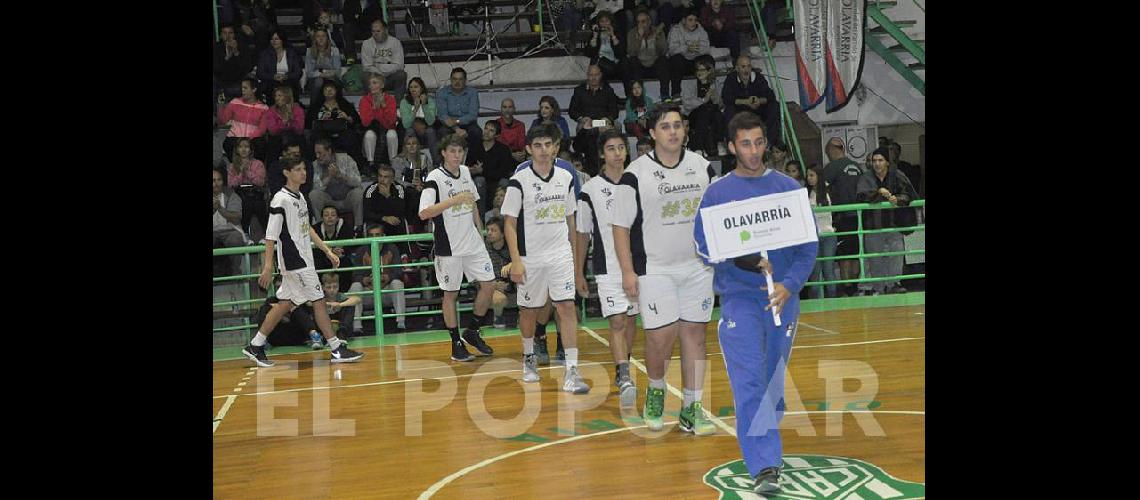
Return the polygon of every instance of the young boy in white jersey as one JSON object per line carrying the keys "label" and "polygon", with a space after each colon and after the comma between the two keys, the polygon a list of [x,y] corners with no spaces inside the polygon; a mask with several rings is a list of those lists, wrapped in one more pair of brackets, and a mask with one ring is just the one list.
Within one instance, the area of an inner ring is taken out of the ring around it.
{"label": "young boy in white jersey", "polygon": [[701,406],[704,370],[706,326],[711,317],[713,303],[712,270],[702,262],[691,244],[692,228],[701,197],[715,175],[706,159],[684,148],[685,128],[679,105],[665,104],[656,107],[646,118],[655,144],[654,150],[632,162],[625,172],[617,191],[612,225],[615,248],[621,268],[623,287],[629,297],[638,301],[646,338],[646,361],[649,383],[643,416],[650,430],[662,429],[666,369],[676,339],[680,334],[683,389],[683,403],[679,421],[682,430],[700,435],[716,432]]}
{"label": "young boy in white jersey", "polygon": [[[444,322],[451,337],[452,350],[451,359],[458,361],[470,361],[474,359],[463,343],[474,347],[481,356],[493,355],[493,350],[481,337],[480,327],[485,325],[490,318],[487,313],[493,296],[495,274],[482,237],[482,218],[476,207],[478,193],[467,166],[461,164],[465,151],[465,140],[453,134],[441,141],[440,147],[444,162],[429,173],[420,196],[419,219],[433,221],[434,243],[433,250],[437,280],[445,295],[442,302]],[[472,283],[478,282],[478,289],[474,303],[473,315],[465,332],[460,337],[456,312],[459,290],[464,276]]]}
{"label": "young boy in white jersey", "polygon": [[576,279],[580,294],[588,297],[588,285],[584,274],[584,265],[591,234],[593,238],[594,249],[593,266],[603,317],[608,319],[612,335],[610,347],[615,364],[615,384],[618,388],[620,405],[624,408],[632,408],[636,402],[637,389],[629,370],[629,360],[636,331],[635,319],[638,312],[638,303],[628,298],[622,286],[620,265],[614,252],[612,224],[614,194],[624,172],[627,155],[627,139],[620,131],[611,128],[599,133],[598,148],[604,164],[599,174],[585,183],[579,196],[577,218],[578,243],[575,249],[575,261]]}
{"label": "young boy in white jersey", "polygon": [[263,269],[257,281],[262,288],[267,288],[271,282],[275,249],[277,264],[281,271],[281,284],[276,293],[279,300],[268,313],[251,342],[241,351],[259,366],[270,367],[275,364],[265,355],[266,332],[272,332],[282,317],[298,306],[311,302],[317,326],[330,346],[332,363],[358,361],[364,354],[348,349],[347,342],[336,337],[326,307],[324,294],[313,262],[312,247],[314,241],[335,267],[339,266],[339,256],[326,244],[309,224],[308,205],[300,189],[306,180],[307,174],[304,162],[299,159],[289,159],[281,165],[287,184],[273,196],[270,206],[265,238],[266,244]]}
{"label": "young boy in white jersey", "polygon": [[516,297],[520,310],[519,322],[523,343],[523,382],[539,382],[534,338],[536,311],[551,299],[557,311],[566,352],[565,369],[562,391],[585,395],[590,389],[578,372],[578,351],[576,339],[577,319],[574,302],[576,292],[574,262],[576,200],[572,174],[554,166],[554,159],[562,135],[554,124],[539,124],[528,131],[526,148],[533,160],[530,167],[517,172],[510,179],[501,212],[505,219],[505,234],[511,257],[510,279],[518,285]]}

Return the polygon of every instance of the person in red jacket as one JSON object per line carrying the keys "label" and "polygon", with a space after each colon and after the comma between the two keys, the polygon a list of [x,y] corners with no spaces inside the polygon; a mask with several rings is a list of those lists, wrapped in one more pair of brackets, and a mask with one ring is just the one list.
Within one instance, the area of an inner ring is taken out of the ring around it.
{"label": "person in red jacket", "polygon": [[368,79],[369,93],[362,98],[359,103],[359,109],[362,125],[366,130],[363,138],[364,154],[369,163],[369,171],[375,171],[375,154],[378,136],[384,136],[386,144],[386,162],[390,164],[396,155],[398,148],[397,113],[397,104],[394,97],[384,91],[385,83],[384,76],[377,74],[372,74]]}

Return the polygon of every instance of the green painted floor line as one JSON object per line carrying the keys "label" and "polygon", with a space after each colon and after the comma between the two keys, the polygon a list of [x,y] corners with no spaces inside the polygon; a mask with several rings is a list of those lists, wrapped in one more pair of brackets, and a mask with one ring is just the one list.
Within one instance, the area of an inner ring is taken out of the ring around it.
{"label": "green painted floor line", "polygon": [[[809,313],[853,309],[923,305],[925,301],[925,292],[911,292],[903,294],[806,300],[801,302],[801,312]],[[433,330],[423,332],[392,334],[381,337],[373,336],[357,337],[350,340],[349,344],[352,348],[375,347],[437,343],[449,341],[450,337],[446,330]],[[246,359],[240,350],[245,346],[214,347],[213,352],[213,361],[226,361]],[[306,346],[283,346],[272,348],[268,355],[273,356],[309,353],[314,351]],[[507,329],[483,328],[483,338],[495,338],[519,335],[518,328]],[[608,328],[608,321],[601,318],[590,318],[579,324],[593,329]],[[715,307],[710,321],[719,321],[720,309]],[[639,317],[637,323],[641,324]]]}

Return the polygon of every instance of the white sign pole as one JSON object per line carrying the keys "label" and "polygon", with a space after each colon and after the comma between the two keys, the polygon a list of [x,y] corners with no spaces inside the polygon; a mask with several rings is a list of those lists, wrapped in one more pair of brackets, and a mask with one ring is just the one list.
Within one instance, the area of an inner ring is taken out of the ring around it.
{"label": "white sign pole", "polygon": [[[764,271],[769,299],[771,304],[772,295],[774,292],[774,285],[771,273]],[[779,327],[782,323],[779,314],[778,307],[773,305],[771,311],[773,315],[775,326]],[[768,260],[768,254],[766,250],[762,250],[761,255],[763,259]]]}

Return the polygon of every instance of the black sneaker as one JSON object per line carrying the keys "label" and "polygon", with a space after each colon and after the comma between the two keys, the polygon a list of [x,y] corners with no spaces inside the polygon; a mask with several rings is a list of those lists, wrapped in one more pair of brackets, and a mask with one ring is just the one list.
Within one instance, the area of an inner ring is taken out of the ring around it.
{"label": "black sneaker", "polygon": [[778,467],[770,467],[762,470],[754,479],[754,492],[759,493],[769,493],[781,490],[779,484],[780,470]]}
{"label": "black sneaker", "polygon": [[550,358],[545,336],[541,337],[535,335],[534,340],[534,353],[536,357],[537,364],[545,366],[550,364]]}
{"label": "black sneaker", "polygon": [[342,341],[341,345],[335,350],[331,351],[331,363],[355,362],[363,357],[363,353],[362,353],[349,349],[347,343]]}
{"label": "black sneaker", "polygon": [[558,346],[555,356],[555,361],[563,363],[565,362],[565,353],[564,349],[560,346]]}
{"label": "black sneaker", "polygon": [[453,342],[452,343],[452,350],[451,359],[457,361],[472,361],[474,358],[467,350],[462,340],[458,340]]}
{"label": "black sneaker", "polygon": [[461,337],[461,340],[468,345],[476,349],[480,356],[489,356],[493,354],[493,350],[481,337],[479,330],[467,329]]}
{"label": "black sneaker", "polygon": [[275,363],[267,358],[263,346],[255,346],[251,344],[242,349],[242,353],[261,367],[272,367]]}

